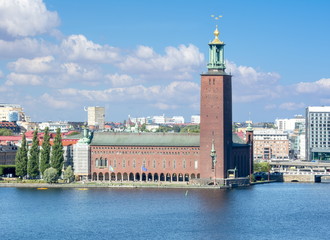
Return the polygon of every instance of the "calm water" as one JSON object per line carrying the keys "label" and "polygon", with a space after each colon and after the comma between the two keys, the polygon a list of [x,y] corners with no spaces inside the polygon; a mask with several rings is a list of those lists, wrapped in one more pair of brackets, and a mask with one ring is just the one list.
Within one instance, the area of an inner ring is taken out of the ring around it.
{"label": "calm water", "polygon": [[330,184],[274,183],[275,184],[259,185],[244,189],[224,190],[188,190],[187,194],[185,189],[93,189],[85,191],[74,189],[51,189],[42,191],[34,189],[10,188],[0,188],[0,240],[15,239],[135,239],[284,239],[330,239]]}

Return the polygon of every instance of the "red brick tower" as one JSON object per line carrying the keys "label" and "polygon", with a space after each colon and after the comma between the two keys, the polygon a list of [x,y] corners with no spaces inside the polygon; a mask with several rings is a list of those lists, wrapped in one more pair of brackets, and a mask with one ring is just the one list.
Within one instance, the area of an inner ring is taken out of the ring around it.
{"label": "red brick tower", "polygon": [[231,166],[232,144],[232,94],[231,75],[229,75],[225,72],[224,51],[225,44],[218,39],[219,32],[217,28],[214,33],[215,37],[213,41],[209,45],[209,55],[208,72],[201,74],[201,79],[200,132],[200,160],[199,167],[202,179],[206,180],[219,181],[227,177],[227,170],[234,167]]}

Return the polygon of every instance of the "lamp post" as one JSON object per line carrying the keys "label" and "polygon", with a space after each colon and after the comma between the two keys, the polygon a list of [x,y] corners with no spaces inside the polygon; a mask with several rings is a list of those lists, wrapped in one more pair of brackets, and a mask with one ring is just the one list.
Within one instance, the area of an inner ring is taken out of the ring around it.
{"label": "lamp post", "polygon": [[212,160],[212,167],[214,170],[214,187],[216,183],[216,161],[217,163],[216,157],[217,157],[215,148],[214,147],[214,139],[212,139],[212,146],[210,155]]}

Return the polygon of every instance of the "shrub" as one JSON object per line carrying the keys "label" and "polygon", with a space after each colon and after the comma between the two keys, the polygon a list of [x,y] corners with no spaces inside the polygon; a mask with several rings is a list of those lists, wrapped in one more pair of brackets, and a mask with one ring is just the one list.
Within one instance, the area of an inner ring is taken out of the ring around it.
{"label": "shrub", "polygon": [[54,168],[51,167],[51,168],[46,169],[44,172],[43,179],[48,183],[57,183],[59,177],[58,175],[58,171]]}

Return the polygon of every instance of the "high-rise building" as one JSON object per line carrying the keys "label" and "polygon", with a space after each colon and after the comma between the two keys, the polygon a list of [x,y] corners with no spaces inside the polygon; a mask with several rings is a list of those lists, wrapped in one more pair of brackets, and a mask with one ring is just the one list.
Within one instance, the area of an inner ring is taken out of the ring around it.
{"label": "high-rise building", "polygon": [[311,106],[306,108],[306,156],[307,160],[330,160],[330,106]]}
{"label": "high-rise building", "polygon": [[94,107],[89,107],[87,108],[88,114],[88,126],[94,129],[104,130],[105,120],[105,109],[104,107],[100,107],[96,106]]}
{"label": "high-rise building", "polygon": [[[214,33],[215,37],[213,41],[209,43],[209,62],[207,66],[208,70],[206,73],[201,74],[200,120],[200,158],[205,163],[201,167],[201,178],[205,178],[210,177],[210,169],[213,169],[215,178],[226,178],[228,169],[235,167],[231,165],[232,141],[232,91],[231,76],[225,72],[224,48],[225,44],[218,38],[219,34],[217,27]],[[210,159],[210,150],[213,143],[217,154],[217,161],[215,162]]]}

